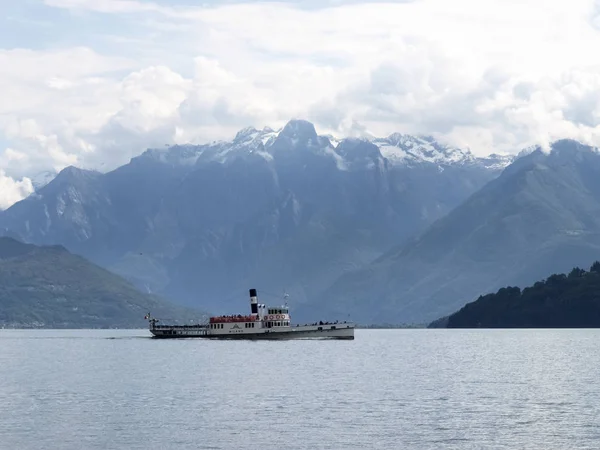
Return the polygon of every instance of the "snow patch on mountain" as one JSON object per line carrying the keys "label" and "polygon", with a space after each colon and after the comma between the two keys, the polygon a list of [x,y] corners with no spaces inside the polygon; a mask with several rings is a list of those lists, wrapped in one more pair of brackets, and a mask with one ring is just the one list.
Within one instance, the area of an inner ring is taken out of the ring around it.
{"label": "snow patch on mountain", "polygon": [[424,162],[449,165],[470,163],[475,160],[474,156],[468,151],[438,143],[435,139],[429,136],[411,136],[398,133],[394,133],[386,138],[376,138],[371,141],[379,147],[382,154],[385,157],[393,164],[419,163]]}
{"label": "snow patch on mountain", "polygon": [[321,136],[328,139],[330,143],[333,148],[337,148],[341,141],[341,140],[331,135],[324,135],[326,136]]}
{"label": "snow patch on mountain", "polygon": [[516,158],[514,155],[491,154],[486,157],[477,158],[480,163],[487,169],[492,170],[502,170],[511,164]]}
{"label": "snow patch on mountain", "polygon": [[328,146],[323,149],[324,154],[334,159],[337,168],[342,171],[346,171],[349,169],[347,163],[342,156],[338,154],[335,150],[335,147],[331,146]]}

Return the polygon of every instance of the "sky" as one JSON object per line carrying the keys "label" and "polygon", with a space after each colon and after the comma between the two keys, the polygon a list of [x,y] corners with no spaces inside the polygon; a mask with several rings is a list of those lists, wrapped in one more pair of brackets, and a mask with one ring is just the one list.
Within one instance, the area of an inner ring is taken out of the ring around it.
{"label": "sky", "polygon": [[290,2],[211,0],[0,0],[0,210],[23,198],[33,191],[31,179],[46,171],[57,171],[70,165],[103,171],[112,170],[150,147],[231,139],[239,129],[249,126],[279,128],[292,118],[311,120],[319,133],[339,136],[389,135],[393,132],[431,135],[446,143],[469,149],[475,154],[516,153],[523,148],[561,138],[573,138],[592,145],[600,145],[600,13],[600,0],[439,0],[387,1],[295,0]]}

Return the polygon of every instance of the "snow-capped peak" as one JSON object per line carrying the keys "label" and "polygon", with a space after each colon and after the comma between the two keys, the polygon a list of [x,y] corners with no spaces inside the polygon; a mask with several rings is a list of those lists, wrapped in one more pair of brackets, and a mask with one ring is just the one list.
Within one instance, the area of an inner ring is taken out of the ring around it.
{"label": "snow-capped peak", "polygon": [[378,146],[383,156],[387,158],[391,163],[402,164],[424,162],[439,164],[461,164],[472,162],[475,158],[469,151],[441,144],[430,136],[414,136],[398,133],[394,133],[386,138],[378,138],[371,141]]}
{"label": "snow-capped peak", "polygon": [[260,132],[253,127],[246,127],[238,132],[233,140],[234,143],[239,142],[247,141],[248,139],[252,139]]}
{"label": "snow-capped peak", "polygon": [[226,151],[244,151],[248,153],[263,150],[268,146],[276,139],[280,132],[281,131],[275,131],[268,127],[266,127],[262,130],[258,130],[253,128],[249,129],[246,129],[244,134],[238,133],[232,144],[234,144]]}
{"label": "snow-capped peak", "polygon": [[56,171],[43,171],[31,177],[32,185],[36,191],[47,185],[50,182],[56,177],[57,173]]}

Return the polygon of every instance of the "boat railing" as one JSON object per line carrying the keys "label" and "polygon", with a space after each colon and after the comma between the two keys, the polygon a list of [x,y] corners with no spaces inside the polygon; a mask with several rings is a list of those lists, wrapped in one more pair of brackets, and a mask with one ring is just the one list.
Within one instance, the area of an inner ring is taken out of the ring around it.
{"label": "boat railing", "polygon": [[156,329],[180,329],[184,330],[189,329],[189,330],[194,329],[204,329],[209,327],[205,324],[181,325],[161,325],[155,324],[153,328]]}

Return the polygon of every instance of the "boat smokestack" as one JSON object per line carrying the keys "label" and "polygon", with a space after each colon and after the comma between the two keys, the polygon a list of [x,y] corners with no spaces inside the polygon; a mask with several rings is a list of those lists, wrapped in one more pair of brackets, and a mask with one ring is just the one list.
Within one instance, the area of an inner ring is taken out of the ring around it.
{"label": "boat smokestack", "polygon": [[252,315],[258,315],[257,293],[256,289],[250,289],[249,292],[250,296],[251,312]]}

